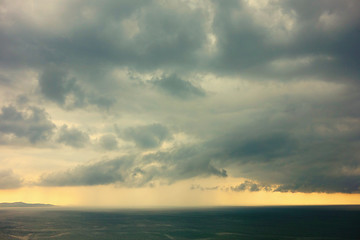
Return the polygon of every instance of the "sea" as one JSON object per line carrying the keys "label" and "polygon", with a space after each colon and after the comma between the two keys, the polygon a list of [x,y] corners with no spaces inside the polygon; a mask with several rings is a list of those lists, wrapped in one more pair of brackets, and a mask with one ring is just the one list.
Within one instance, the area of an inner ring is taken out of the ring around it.
{"label": "sea", "polygon": [[51,208],[0,208],[0,239],[21,240],[39,239],[78,240],[109,240],[114,239],[143,240],[164,239],[168,240],[193,239],[204,240],[217,239],[222,240],[233,239],[256,240],[284,239],[309,240],[360,240],[360,206],[295,206],[289,207],[282,206],[280,207],[234,207],[151,209],[102,209],[68,208],[55,207]]}

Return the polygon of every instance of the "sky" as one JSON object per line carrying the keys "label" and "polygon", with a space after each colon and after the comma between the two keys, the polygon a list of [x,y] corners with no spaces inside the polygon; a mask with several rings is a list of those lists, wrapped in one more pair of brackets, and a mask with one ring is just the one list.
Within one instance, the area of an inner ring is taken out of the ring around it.
{"label": "sky", "polygon": [[0,202],[24,201],[48,203],[69,206],[137,207],[142,206],[193,206],[315,204],[360,204],[360,30],[360,0],[238,0],[213,1],[203,0],[144,1],[122,0],[0,0]]}

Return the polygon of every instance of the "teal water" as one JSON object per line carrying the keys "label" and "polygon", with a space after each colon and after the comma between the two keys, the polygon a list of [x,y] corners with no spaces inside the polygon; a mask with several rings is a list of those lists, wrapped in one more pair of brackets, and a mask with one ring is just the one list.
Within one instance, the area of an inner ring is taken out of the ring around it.
{"label": "teal water", "polygon": [[42,209],[0,209],[0,239],[60,239],[78,240],[87,239],[137,239],[141,240],[152,239],[234,239],[255,240],[262,239],[266,240],[273,239],[299,239],[314,240],[327,239],[356,240],[360,239],[360,206],[313,206],[311,207],[247,207],[192,209],[111,210],[89,210],[52,208]]}

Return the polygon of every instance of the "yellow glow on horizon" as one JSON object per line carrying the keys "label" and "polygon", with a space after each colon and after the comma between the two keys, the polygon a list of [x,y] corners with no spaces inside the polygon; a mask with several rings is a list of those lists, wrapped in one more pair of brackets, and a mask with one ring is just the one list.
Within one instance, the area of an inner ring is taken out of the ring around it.
{"label": "yellow glow on horizon", "polygon": [[4,190],[0,190],[0,202],[12,202],[45,203],[63,206],[102,207],[172,207],[229,206],[253,206],[276,205],[333,205],[360,204],[360,194],[346,194],[336,193],[332,194],[320,193],[291,193],[269,192],[262,191],[258,192],[239,192],[219,190],[205,190],[203,191],[198,189],[192,190],[190,188],[192,181],[186,180],[170,185],[163,185],[152,188],[122,188],[111,185],[103,186],[73,187],[26,187],[18,189]]}

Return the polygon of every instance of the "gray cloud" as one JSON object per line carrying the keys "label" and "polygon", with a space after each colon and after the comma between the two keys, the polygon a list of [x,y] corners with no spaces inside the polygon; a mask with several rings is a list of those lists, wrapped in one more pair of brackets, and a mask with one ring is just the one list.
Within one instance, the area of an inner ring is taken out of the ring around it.
{"label": "gray cloud", "polygon": [[236,186],[229,188],[233,191],[238,192],[242,192],[248,190],[246,191],[255,192],[260,191],[267,188],[262,186],[259,184],[250,181],[246,181]]}
{"label": "gray cloud", "polygon": [[172,139],[171,138],[171,134],[167,127],[164,126],[160,124],[156,123],[157,124],[153,124],[141,126],[130,128],[125,129],[123,133],[120,133],[120,137],[122,137],[126,140],[133,141],[136,145],[137,146],[141,148],[155,148],[161,146],[162,143],[166,140]]}
{"label": "gray cloud", "polygon": [[179,3],[174,4],[157,1],[140,1],[134,2],[126,1],[108,1],[100,3],[93,1],[88,2],[82,1],[75,3],[70,2],[61,4],[57,9],[62,14],[54,13],[51,19],[55,21],[60,20],[64,23],[64,29],[57,29],[65,35],[59,36],[56,32],[57,26],[49,24],[48,28],[55,27],[54,31],[43,31],[42,27],[27,18],[18,16],[16,12],[10,11],[2,16],[7,21],[12,21],[17,23],[11,32],[3,26],[2,35],[1,62],[11,66],[29,64],[40,67],[49,62],[74,66],[98,65],[98,63],[128,65],[143,69],[155,69],[165,65],[175,67],[195,63],[197,52],[206,41],[206,35],[204,31],[205,15],[201,9],[192,9],[188,5]]}
{"label": "gray cloud", "polygon": [[110,107],[114,104],[115,100],[110,98],[89,93],[82,88],[74,77],[69,77],[67,71],[58,67],[51,66],[47,68],[39,78],[39,85],[41,93],[48,99],[56,103],[62,107],[66,109],[72,109],[85,107],[89,104],[94,105],[101,109],[109,110]]}
{"label": "gray cloud", "polygon": [[[25,2],[3,1],[0,13],[0,68],[1,100],[11,107],[3,107],[0,117],[0,140],[3,144],[19,139],[34,143],[49,140],[55,127],[43,109],[34,107],[24,110],[18,110],[28,104],[42,104],[51,111],[58,111],[57,107],[75,112],[84,108],[102,116],[102,124],[110,126],[117,122],[143,122],[143,125],[119,130],[117,137],[134,143],[137,148],[128,151],[137,155],[126,160],[117,159],[79,166],[69,171],[51,174],[43,178],[44,185],[92,185],[118,182],[130,186],[146,185],[155,180],[164,179],[170,183],[194,177],[225,176],[244,177],[251,182],[233,189],[263,190],[266,184],[279,186],[275,191],[314,192],[359,192],[360,161],[359,94],[359,82],[360,2],[355,0],[283,1],[207,1],[194,2],[172,1],[67,1],[48,8],[49,14],[37,14],[37,7],[44,3],[36,3],[32,9]],[[89,140],[88,135],[80,130],[63,126],[59,131],[58,141],[73,147],[83,147]],[[99,144],[104,150],[115,150],[118,143],[116,137],[99,132]],[[143,156],[145,151],[157,149],[167,140],[175,140],[174,148]],[[184,135],[179,141],[165,125]],[[91,120],[93,125],[99,124],[98,116]],[[76,119],[72,116],[65,115],[64,119]],[[80,127],[82,119],[73,124]],[[16,3],[24,7],[18,10]],[[192,101],[176,101],[180,99],[187,99]]]}
{"label": "gray cloud", "polygon": [[25,95],[19,95],[16,100],[16,104],[22,106],[26,105],[29,101],[29,98]]}
{"label": "gray cloud", "polygon": [[41,92],[44,96],[50,100],[55,102],[58,104],[67,108],[81,107],[85,105],[85,98],[84,93],[80,86],[76,82],[75,78],[69,78],[64,70],[53,67],[50,69],[46,69],[39,79],[39,84]]}
{"label": "gray cloud", "polygon": [[12,84],[12,83],[11,79],[10,79],[6,76],[2,74],[0,74],[0,85],[4,86],[8,86]]}
{"label": "gray cloud", "polygon": [[158,162],[163,165],[162,170],[164,171],[163,175],[172,182],[175,182],[179,180],[186,179],[199,176],[200,177],[214,176],[223,177],[227,177],[228,175],[226,170],[218,166],[212,159],[208,157],[211,151],[204,151],[205,148],[202,146],[182,146],[184,147],[176,148],[167,152],[158,152],[154,154],[145,155],[144,160],[152,162]]}
{"label": "gray cloud", "polygon": [[12,170],[0,170],[0,189],[12,189],[21,187],[22,183],[22,181],[20,178],[20,177],[15,174],[14,174]]}
{"label": "gray cloud", "polygon": [[[292,180],[291,183],[286,183],[278,187],[273,191],[284,192],[306,192],[304,193],[319,192],[334,193],[338,192],[345,193],[360,193],[360,182],[358,173],[352,174],[345,173],[337,175],[329,176],[323,171],[318,174],[313,174],[309,176],[305,175],[305,174],[300,177],[300,179]],[[358,166],[355,168],[358,169]]]}
{"label": "gray cloud", "polygon": [[57,141],[57,142],[62,143],[68,146],[70,146],[76,148],[81,148],[85,146],[89,141],[89,137],[87,133],[80,130],[74,127],[70,128],[67,125],[63,125],[59,130]]}
{"label": "gray cloud", "polygon": [[192,190],[196,190],[207,191],[218,190],[219,188],[219,186],[209,187],[201,187],[203,186],[196,184],[197,185],[193,185],[195,184],[191,185],[190,189]]}
{"label": "gray cloud", "polygon": [[99,141],[101,147],[106,150],[114,150],[118,148],[118,142],[116,136],[115,136],[112,134],[107,134],[102,136]]}
{"label": "gray cloud", "polygon": [[88,103],[96,106],[100,109],[108,110],[115,104],[116,100],[112,98],[101,96],[91,95],[87,97],[87,99]]}
{"label": "gray cloud", "polygon": [[204,177],[210,176],[227,177],[226,170],[215,167],[213,163],[194,154],[195,149],[184,149],[174,150],[170,152],[158,152],[154,154],[150,154],[143,156],[127,156],[104,161],[100,161],[92,164],[80,165],[73,169],[63,172],[56,172],[45,175],[43,175],[38,184],[46,186],[68,186],[91,185],[100,185],[116,183],[123,186],[134,187],[148,186],[153,185],[155,181],[164,181],[170,184],[180,180],[186,179],[199,176]]}
{"label": "gray cloud", "polygon": [[[280,119],[274,122],[269,121],[265,122],[259,121],[253,124],[237,129],[204,143],[204,148],[208,150],[203,158],[211,159],[219,166],[227,169],[230,176],[243,177],[271,185],[281,185],[276,191],[323,192],[359,192],[360,186],[359,178],[360,170],[358,153],[359,143],[359,128],[351,123],[347,126],[348,130],[344,132],[331,124],[327,126],[329,133],[325,134],[316,130],[319,119],[312,122],[303,117],[299,122]],[[328,120],[320,120],[328,123]]]}
{"label": "gray cloud", "polygon": [[52,136],[55,125],[50,121],[47,113],[42,109],[35,107],[30,107],[24,111],[18,110],[14,106],[2,107],[2,112],[0,115],[0,135],[12,134],[19,138],[23,138],[27,139],[31,143],[36,143],[42,141],[48,140]]}
{"label": "gray cloud", "polygon": [[267,184],[262,184],[254,182],[249,180],[245,180],[245,181],[235,186],[224,186],[204,187],[202,186],[197,184],[190,187],[191,190],[211,191],[217,190],[226,191],[242,192],[247,191],[251,192],[266,191],[278,191],[280,187],[276,186],[272,186]]}
{"label": "gray cloud", "polygon": [[208,187],[204,187],[200,185],[193,185],[189,188],[192,190],[211,191],[216,190],[227,191],[242,192],[247,191],[252,192],[265,191],[269,192],[270,191],[274,192],[279,190],[281,186],[280,187],[275,185],[272,186],[267,184],[262,184],[254,182],[249,180],[245,180],[245,181],[235,186],[220,186]]}
{"label": "gray cloud", "polygon": [[66,172],[52,173],[53,174],[43,175],[40,181],[40,185],[49,186],[75,186],[94,185],[111,184],[109,183],[123,182],[128,175],[132,176],[134,170],[130,169],[133,160],[131,157],[127,158],[123,157],[125,158],[121,158],[108,161],[103,161],[93,164],[83,166],[79,166],[73,169]]}
{"label": "gray cloud", "polygon": [[[270,163],[263,163],[262,166],[248,166],[243,168],[248,169],[248,174],[244,173],[243,176],[252,176],[256,179],[265,182],[273,183],[283,185],[277,190],[286,191],[311,192],[345,192],[343,193],[359,192],[359,175],[357,171],[348,171],[347,169],[354,167],[358,170],[358,159],[356,155],[356,151],[353,146],[345,147],[339,139],[335,145],[328,142],[324,144],[314,143],[314,146],[300,146],[297,150],[297,154],[290,155],[285,158],[272,159]],[[349,151],[349,153],[343,152],[344,151]],[[321,149],[324,152],[320,153]]]}
{"label": "gray cloud", "polygon": [[[69,2],[61,4],[57,9],[61,14],[55,12],[46,26],[40,26],[26,15],[22,15],[13,10],[1,14],[5,22],[15,22],[12,28],[7,28],[5,23],[1,28],[1,61],[4,66],[12,67],[29,65],[41,69],[49,63],[66,66],[79,71],[91,71],[91,66],[128,66],[139,71],[163,69],[179,69],[187,71],[208,71],[221,74],[225,72],[239,73],[254,77],[268,77],[285,80],[297,76],[325,76],[332,79],[344,76],[351,79],[359,75],[357,64],[359,60],[359,52],[355,51],[360,35],[357,30],[359,26],[359,4],[357,0],[335,1],[302,1],[286,1],[251,4],[247,1],[229,1],[225,4],[220,1],[204,2],[205,7],[195,7],[179,2],[166,3],[159,1],[108,1],[99,3],[92,1]],[[279,60],[293,60],[295,67],[276,68],[271,64]],[[217,39],[214,45],[215,53],[211,54],[206,50],[209,43],[209,33]],[[59,93],[54,93],[53,99],[59,102],[63,100]],[[63,25],[58,26],[52,23],[60,20]],[[45,86],[46,91],[51,91],[51,87]],[[59,86],[62,91],[67,89]]]}
{"label": "gray cloud", "polygon": [[[359,26],[359,1],[348,0],[343,2],[333,1],[320,1],[315,3],[311,1],[304,1],[300,3],[296,1],[269,2],[264,4],[252,5],[245,1],[229,1],[226,5],[215,0],[217,14],[215,15],[213,27],[218,39],[218,54],[214,61],[214,66],[220,71],[240,72],[246,75],[263,79],[263,77],[287,80],[307,76],[320,76],[335,80],[347,78],[358,78],[359,72],[355,65],[360,61],[360,55],[358,51],[353,51],[360,36],[357,30]],[[270,65],[282,59],[285,67],[279,68]],[[289,64],[292,59],[294,64]]]}
{"label": "gray cloud", "polygon": [[[213,176],[224,177],[230,176],[237,177],[242,177],[250,180],[231,188],[232,191],[258,191],[325,192],[329,193],[336,192],[350,193],[359,192],[360,188],[359,176],[360,172],[360,166],[358,157],[359,137],[355,142],[353,133],[344,134],[340,132],[328,139],[309,133],[300,135],[279,133],[276,128],[282,127],[285,133],[287,128],[281,122],[271,126],[269,124],[262,127],[269,129],[255,133],[251,133],[253,128],[245,128],[234,130],[223,136],[202,143],[194,144],[190,146],[180,146],[168,151],[160,151],[142,156],[127,158],[126,167],[122,168],[125,163],[122,159],[118,159],[87,165],[81,165],[73,170],[51,174],[51,182],[47,177],[42,180],[42,184],[69,185],[74,177],[74,184],[87,185],[85,180],[78,180],[76,176],[86,174],[81,177],[87,179],[87,173],[97,169],[104,168],[104,178],[107,173],[112,177],[106,182],[98,181],[90,176],[92,184],[106,184],[118,182],[126,186],[142,186],[158,180],[165,180],[170,183],[185,179]],[[114,173],[119,173],[118,178],[114,177]]]}
{"label": "gray cloud", "polygon": [[292,154],[294,150],[297,146],[296,141],[293,137],[288,134],[284,132],[277,132],[277,131],[268,133],[264,132],[260,134],[245,133],[244,135],[240,135],[242,134],[236,131],[227,135],[222,138],[217,139],[209,143],[209,147],[220,147],[222,153],[228,158],[232,159],[236,158],[259,157],[265,159],[270,159],[278,157],[285,156]]}
{"label": "gray cloud", "polygon": [[183,99],[187,99],[197,97],[201,97],[205,96],[205,92],[201,89],[197,87],[196,87],[191,83],[187,81],[183,80],[176,75],[174,74],[169,76],[164,76],[160,79],[153,81],[153,84],[163,90],[170,95],[179,98]]}

